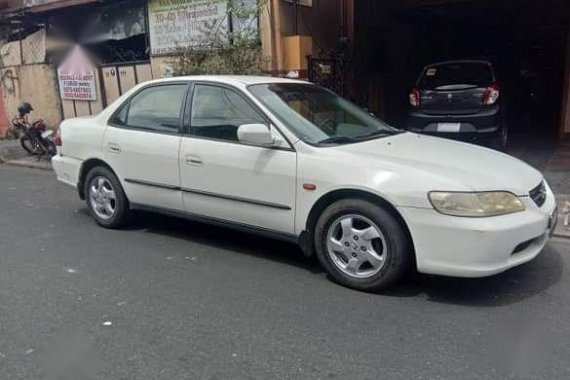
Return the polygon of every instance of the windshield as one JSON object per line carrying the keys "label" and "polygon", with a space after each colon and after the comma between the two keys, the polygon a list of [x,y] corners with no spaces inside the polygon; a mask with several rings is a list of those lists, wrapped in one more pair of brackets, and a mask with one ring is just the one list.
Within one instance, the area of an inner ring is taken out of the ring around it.
{"label": "windshield", "polygon": [[295,83],[274,83],[248,86],[249,91],[294,132],[301,140],[313,144],[342,144],[356,142],[400,133],[400,131],[382,122],[355,105],[330,91],[311,84]]}
{"label": "windshield", "polygon": [[437,89],[441,87],[455,85],[486,86],[493,82],[493,73],[489,64],[476,62],[463,62],[461,63],[451,63],[428,67],[423,72],[419,85],[420,88],[426,90]]}

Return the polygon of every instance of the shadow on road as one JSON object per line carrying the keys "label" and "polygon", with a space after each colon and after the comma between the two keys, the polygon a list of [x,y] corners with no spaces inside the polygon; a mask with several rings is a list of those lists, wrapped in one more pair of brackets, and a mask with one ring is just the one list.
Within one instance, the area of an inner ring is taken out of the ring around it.
{"label": "shadow on road", "polygon": [[533,296],[539,295],[560,281],[563,271],[563,263],[559,252],[552,248],[547,247],[534,261],[512,269],[501,274],[490,277],[477,279],[456,278],[415,274],[394,288],[383,294],[387,296],[400,297],[426,297],[428,301],[466,306],[481,307],[497,307],[517,303]]}
{"label": "shadow on road", "polygon": [[[534,261],[501,274],[491,277],[479,279],[466,279],[424,275],[415,273],[411,274],[398,285],[379,295],[387,297],[420,298],[433,302],[478,307],[494,307],[517,303],[544,292],[560,280],[563,270],[563,263],[560,254],[554,247],[550,246]],[[143,231],[149,233],[164,235],[234,252],[253,256],[293,266],[314,274],[324,274],[323,270],[315,258],[307,258],[296,245],[224,228],[167,216],[144,212],[137,212],[135,217],[127,229],[133,231]]]}
{"label": "shadow on road", "polygon": [[306,270],[312,273],[324,273],[316,259],[306,258],[298,245],[230,229],[163,215],[147,212],[137,211],[127,230],[143,230],[149,233],[164,235],[234,252],[272,260]]}

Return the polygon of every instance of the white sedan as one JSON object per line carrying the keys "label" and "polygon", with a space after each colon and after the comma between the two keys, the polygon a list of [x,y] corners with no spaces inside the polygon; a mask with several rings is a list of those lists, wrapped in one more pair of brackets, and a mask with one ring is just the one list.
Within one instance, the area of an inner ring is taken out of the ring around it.
{"label": "white sedan", "polygon": [[393,284],[412,267],[423,273],[464,277],[481,277],[495,274],[534,259],[545,246],[556,219],[555,199],[541,173],[515,158],[482,147],[399,131],[391,127],[328,90],[300,81],[263,77],[203,76],[164,79],[141,84],[128,92],[97,116],[65,120],[60,126],[58,154],[52,161],[59,180],[77,189],[97,223],[108,228],[122,227],[133,209],[151,210],[297,242],[307,255],[314,255],[337,282],[359,290],[378,291]]}

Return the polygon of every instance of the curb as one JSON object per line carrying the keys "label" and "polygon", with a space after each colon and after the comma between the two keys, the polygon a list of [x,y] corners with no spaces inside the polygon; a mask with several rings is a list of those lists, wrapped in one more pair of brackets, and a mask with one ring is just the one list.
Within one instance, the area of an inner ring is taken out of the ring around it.
{"label": "curb", "polygon": [[6,165],[21,167],[31,168],[36,169],[48,171],[52,171],[53,170],[50,162],[45,162],[39,161],[41,162],[36,162],[24,160],[11,160],[2,162]]}
{"label": "curb", "polygon": [[564,202],[570,199],[570,194],[564,194],[558,193],[560,194],[555,194],[555,198],[558,205],[559,217],[558,224],[556,229],[553,234],[553,237],[561,238],[566,239],[570,239],[570,226],[563,226],[564,212]]}

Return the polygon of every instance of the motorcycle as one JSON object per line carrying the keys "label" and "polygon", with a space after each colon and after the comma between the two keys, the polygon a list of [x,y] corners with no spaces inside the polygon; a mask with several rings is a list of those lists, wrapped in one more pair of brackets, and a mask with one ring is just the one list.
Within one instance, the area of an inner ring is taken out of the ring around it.
{"label": "motorcycle", "polygon": [[39,159],[45,155],[52,156],[57,153],[56,146],[54,139],[54,132],[48,128],[45,122],[41,118],[31,123],[27,122],[27,114],[33,110],[32,106],[28,103],[22,103],[18,109],[20,115],[12,120],[12,124],[14,128],[19,134],[20,146],[31,155],[38,156]]}

